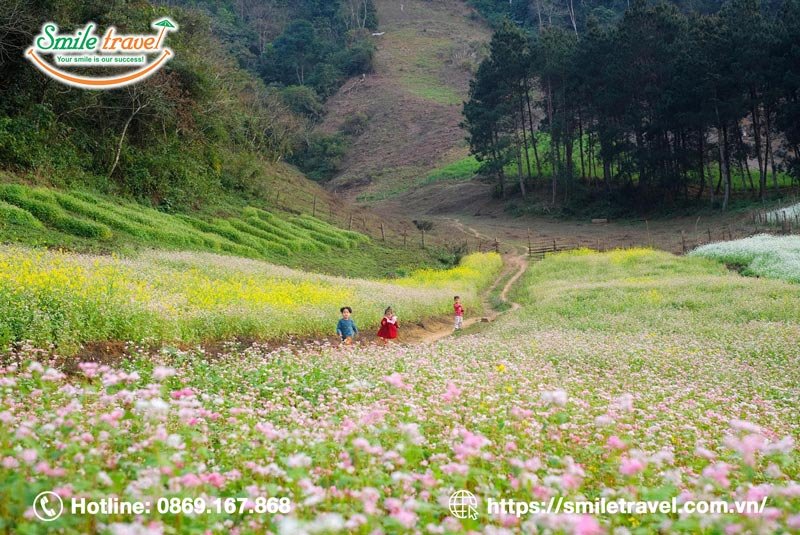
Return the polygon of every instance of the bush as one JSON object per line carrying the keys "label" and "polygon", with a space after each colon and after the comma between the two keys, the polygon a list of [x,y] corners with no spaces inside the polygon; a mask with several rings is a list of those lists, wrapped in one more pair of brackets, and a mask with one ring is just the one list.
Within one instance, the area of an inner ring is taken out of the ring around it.
{"label": "bush", "polygon": [[45,226],[28,211],[13,205],[0,201],[0,222],[26,227],[30,227],[40,229]]}
{"label": "bush", "polygon": [[306,146],[292,157],[291,162],[296,164],[309,178],[319,181],[324,181],[333,177],[340,169],[341,163],[349,145],[348,139],[341,134],[317,134],[311,136]]}
{"label": "bush", "polygon": [[368,124],[368,116],[362,112],[356,112],[348,115],[345,119],[340,129],[341,132],[350,136],[359,136],[365,132]]}

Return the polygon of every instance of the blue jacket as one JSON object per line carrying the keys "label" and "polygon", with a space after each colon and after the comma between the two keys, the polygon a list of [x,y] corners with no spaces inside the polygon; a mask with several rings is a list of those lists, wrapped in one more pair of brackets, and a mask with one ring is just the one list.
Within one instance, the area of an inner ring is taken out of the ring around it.
{"label": "blue jacket", "polygon": [[345,337],[351,337],[358,333],[358,330],[353,320],[352,319],[346,320],[343,318],[338,321],[336,331],[340,336]]}

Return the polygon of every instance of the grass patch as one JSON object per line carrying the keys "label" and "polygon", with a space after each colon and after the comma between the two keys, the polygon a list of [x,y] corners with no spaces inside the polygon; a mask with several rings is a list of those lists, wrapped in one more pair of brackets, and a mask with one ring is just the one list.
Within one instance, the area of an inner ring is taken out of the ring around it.
{"label": "grass patch", "polygon": [[687,257],[678,257],[668,253],[644,249],[629,249],[600,253],[582,250],[551,255],[529,268],[524,284],[518,289],[515,300],[527,305],[526,310],[533,322],[554,327],[568,325],[575,329],[608,332],[647,332],[677,334],[692,331],[715,338],[717,329],[725,325],[740,325],[755,321],[783,321],[789,317],[800,318],[800,287],[788,286],[785,282],[764,280],[756,283],[731,272],[721,263],[697,254]]}

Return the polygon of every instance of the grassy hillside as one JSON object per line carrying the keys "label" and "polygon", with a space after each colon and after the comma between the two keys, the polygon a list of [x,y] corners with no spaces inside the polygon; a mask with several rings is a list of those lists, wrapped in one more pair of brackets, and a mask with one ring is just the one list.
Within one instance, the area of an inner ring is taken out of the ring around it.
{"label": "grassy hillside", "polygon": [[[118,198],[79,190],[65,190],[0,183],[0,240],[7,243],[18,243],[87,252],[132,254],[144,248],[204,251],[265,260],[281,264],[334,274],[375,278],[405,273],[420,267],[442,265],[437,259],[441,253],[436,249],[423,250],[416,246],[404,247],[385,243],[354,231],[348,231],[317,218],[285,208],[268,211],[246,204],[246,198],[229,196],[200,211],[170,214]],[[285,193],[290,205],[301,206],[301,190],[288,187]],[[329,215],[324,208],[325,196],[319,200],[320,217]],[[264,205],[263,199],[253,198],[256,205]]]}
{"label": "grassy hillside", "polygon": [[374,37],[377,48],[374,61],[374,73],[368,73],[364,79],[357,78],[348,83],[326,103],[326,117],[317,132],[332,135],[347,130],[348,119],[360,114],[367,118],[364,127],[355,133],[346,134],[350,144],[340,161],[338,174],[329,187],[350,196],[364,195],[375,197],[403,185],[414,183],[451,156],[451,150],[465,147],[464,134],[458,125],[461,120],[461,102],[466,98],[469,80],[473,69],[485,53],[484,46],[490,36],[483,24],[470,18],[471,9],[459,0],[436,2],[413,0],[405,2],[376,0],[380,36]]}
{"label": "grassy hillside", "polygon": [[[69,501],[74,493],[100,497],[146,487],[148,496],[196,500],[206,495],[247,498],[264,506],[265,495],[292,502],[284,517],[268,514],[151,514],[147,518],[65,515],[51,525],[72,532],[87,532],[99,522],[114,523],[121,529],[205,530],[221,524],[244,533],[319,531],[404,533],[431,527],[449,532],[655,533],[784,533],[798,530],[800,368],[796,349],[800,333],[800,287],[783,281],[746,279],[707,259],[683,258],[644,249],[597,254],[586,251],[551,256],[531,268],[516,296],[524,307],[476,333],[416,347],[372,347],[343,350],[325,346],[232,350],[213,359],[193,351],[162,352],[154,357],[137,353],[117,365],[80,364],[70,377],[46,366],[31,349],[17,355],[19,364],[2,370],[1,380],[9,386],[0,441],[3,520],[18,532],[41,525],[24,515],[36,493],[55,488]],[[686,501],[709,500],[767,505],[762,514],[699,514],[694,512],[638,514],[487,514],[488,498],[530,503],[532,495],[545,504],[600,499]],[[467,489],[478,499],[477,518],[457,519],[449,511],[449,496],[456,490]],[[70,425],[53,425],[53,414],[68,414]]]}

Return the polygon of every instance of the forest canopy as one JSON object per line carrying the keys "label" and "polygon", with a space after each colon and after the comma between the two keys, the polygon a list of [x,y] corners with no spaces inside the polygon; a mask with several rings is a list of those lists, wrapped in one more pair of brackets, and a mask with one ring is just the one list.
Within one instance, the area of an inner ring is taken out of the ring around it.
{"label": "forest canopy", "polygon": [[678,200],[705,199],[726,209],[734,187],[762,200],[800,173],[800,0],[788,0],[776,10],[767,10],[755,0],[729,0],[715,14],[685,13],[669,2],[651,5],[635,0],[618,21],[607,26],[589,17],[585,32],[562,25],[536,27],[535,31],[507,20],[496,29],[491,44],[491,54],[479,68],[463,111],[471,149],[482,163],[484,172],[495,178],[499,195],[506,195],[510,174],[514,189],[524,197],[533,189],[546,190],[547,202],[568,201],[582,188],[589,187],[615,197],[620,204],[641,208],[665,205]]}

